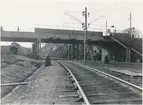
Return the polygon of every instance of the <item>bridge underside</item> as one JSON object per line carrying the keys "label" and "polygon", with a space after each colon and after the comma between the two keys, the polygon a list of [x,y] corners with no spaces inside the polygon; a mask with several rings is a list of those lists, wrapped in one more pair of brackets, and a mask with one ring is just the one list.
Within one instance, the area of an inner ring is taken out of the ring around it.
{"label": "bridge underside", "polygon": [[1,41],[5,41],[10,42],[8,41],[13,42],[36,42],[38,40],[35,38],[18,38],[6,37],[1,37]]}
{"label": "bridge underside", "polygon": [[[20,42],[31,42],[33,43],[33,47],[32,49],[34,54],[38,55],[40,50],[40,43],[59,43],[70,44],[72,46],[70,50],[75,48],[76,45],[77,47],[77,50],[79,47],[77,46],[82,45],[83,46],[84,33],[83,31],[73,30],[67,30],[49,29],[41,29],[37,28],[39,29],[35,29],[35,32],[28,32],[10,31],[5,31],[1,30],[1,41],[5,41]],[[89,45],[99,45],[106,48],[108,46],[117,46],[119,45],[108,36],[103,36],[102,34],[104,33],[100,32],[88,32],[87,38],[87,42],[85,42]],[[74,54],[74,50],[72,50],[73,52]],[[113,47],[116,48],[118,47]],[[76,51],[79,52],[78,50]]]}
{"label": "bridge underside", "polygon": [[[2,41],[7,41],[22,42],[33,42],[32,46],[32,50],[34,55],[38,55],[40,51],[40,43],[57,43],[70,44],[70,47],[67,49],[72,53],[69,53],[69,57],[67,58],[72,59],[70,58],[74,59],[75,52],[76,51],[72,50],[76,48],[75,46],[77,46],[82,45],[83,47],[83,40],[69,39],[65,40],[67,39],[53,38],[52,37],[47,39],[42,39],[38,40],[37,38],[14,38],[2,37]],[[105,40],[100,40],[92,41],[88,39],[87,42],[88,45],[99,45],[103,47],[105,46],[103,45],[107,45],[104,47],[106,48],[106,46],[110,46],[116,45],[114,46],[118,45],[117,46],[119,45],[114,41],[110,39],[106,39],[105,37]],[[79,52],[79,47],[77,47],[77,52],[78,54]]]}
{"label": "bridge underside", "polygon": [[[42,39],[41,37],[40,42],[43,43],[58,43],[73,44],[83,44],[83,40],[69,39],[63,39],[65,40],[58,38],[53,39],[55,38]],[[39,39],[35,38],[14,38],[6,37],[2,37],[1,40],[4,41],[19,42],[35,42]],[[103,40],[101,40],[91,41],[89,38],[87,41],[87,44],[94,44],[109,43],[115,43],[115,41],[111,40],[105,40],[107,39]]]}

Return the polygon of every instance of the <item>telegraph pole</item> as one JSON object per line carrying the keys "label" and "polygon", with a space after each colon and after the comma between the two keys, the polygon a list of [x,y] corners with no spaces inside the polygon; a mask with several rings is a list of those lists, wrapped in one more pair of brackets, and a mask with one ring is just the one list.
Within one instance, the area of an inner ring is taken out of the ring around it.
{"label": "telegraph pole", "polygon": [[131,19],[132,21],[131,12],[130,14],[130,33],[131,35],[132,26],[132,22]]}
{"label": "telegraph pole", "polygon": [[[82,24],[82,27],[84,31],[84,43],[83,41],[84,45],[84,63],[86,63],[86,59],[87,45],[87,34],[88,32],[87,25],[88,27],[87,18],[90,14],[91,13],[87,13],[87,7],[85,7],[85,11],[82,12],[82,16],[84,16],[85,20],[83,23],[80,19],[79,19],[67,12],[65,13],[64,14],[68,16],[79,23]],[[101,16],[96,19],[90,22],[89,25],[101,18],[104,16]]]}
{"label": "telegraph pole", "polygon": [[126,62],[130,62],[131,60],[131,41],[132,27],[132,19],[131,14],[130,12],[129,21],[129,35],[128,39],[129,37],[128,42],[128,48],[126,50]]}
{"label": "telegraph pole", "polygon": [[130,25],[129,38],[129,43],[128,56],[128,62],[132,61],[131,60],[131,48],[130,50],[131,44],[131,40],[132,28],[132,21],[131,12],[130,14],[130,19],[129,17],[130,21]]}
{"label": "telegraph pole", "polygon": [[107,31],[107,20],[106,23],[106,37],[108,32]]}
{"label": "telegraph pole", "polygon": [[85,7],[85,11],[83,11],[83,16],[85,16],[84,31],[84,63],[86,63],[86,49],[87,51],[86,46],[87,34],[87,7]]}

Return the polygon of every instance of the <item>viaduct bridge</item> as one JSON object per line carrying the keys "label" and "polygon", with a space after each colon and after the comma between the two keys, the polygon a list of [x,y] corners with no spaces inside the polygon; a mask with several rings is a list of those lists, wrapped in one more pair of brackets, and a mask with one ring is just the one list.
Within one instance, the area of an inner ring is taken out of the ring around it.
{"label": "viaduct bridge", "polygon": [[[32,49],[33,53],[38,55],[40,51],[41,47],[41,43],[63,43],[68,44],[70,45],[68,49],[68,51],[72,51],[72,56],[75,53],[73,49],[76,47],[78,53],[80,43],[83,47],[84,31],[75,30],[71,30],[55,29],[36,28],[34,32],[30,32],[12,31],[5,31],[1,26],[0,33],[1,37],[1,41],[6,41],[23,42],[33,42]],[[126,53],[126,48],[124,43],[124,45],[117,40],[114,40],[113,35],[112,37],[108,36],[103,36],[103,32],[88,31],[87,38],[87,44],[91,45],[94,44],[102,46],[101,52],[102,54],[101,56],[105,56],[104,52],[104,48],[106,48],[110,51],[111,51],[112,55],[117,55],[117,57],[128,57],[128,58],[125,59],[129,59],[129,55],[127,54]],[[123,52],[124,54],[121,53]],[[103,58],[105,57],[101,57]],[[119,54],[116,54],[117,53]]]}
{"label": "viaduct bridge", "polygon": [[[70,44],[70,51],[71,47],[73,50],[75,46],[78,48],[79,48],[79,44],[82,44],[83,46],[84,32],[85,31],[73,30],[69,30],[53,29],[35,28],[35,30],[34,32],[30,32],[12,31],[4,31],[2,27],[1,28],[1,32],[0,30],[1,36],[1,41],[6,41],[23,42],[33,42],[32,49],[34,54],[38,54],[40,50],[41,43],[61,43]],[[87,44],[92,44],[109,43],[113,43],[114,41],[105,37],[103,37],[103,33],[101,32],[88,31],[87,40]]]}

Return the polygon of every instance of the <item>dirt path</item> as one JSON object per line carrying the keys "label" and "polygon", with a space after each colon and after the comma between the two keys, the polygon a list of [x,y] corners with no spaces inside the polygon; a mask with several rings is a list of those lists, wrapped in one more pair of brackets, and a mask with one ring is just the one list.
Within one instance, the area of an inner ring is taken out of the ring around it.
{"label": "dirt path", "polygon": [[58,97],[57,99],[58,93],[58,86],[59,88],[65,84],[70,84],[67,81],[67,76],[66,78],[65,74],[66,76],[65,71],[60,65],[55,62],[52,62],[52,66],[47,67],[38,72],[39,73],[34,75],[34,76],[28,85],[21,86],[10,94],[2,99],[2,104],[49,104],[58,103]]}

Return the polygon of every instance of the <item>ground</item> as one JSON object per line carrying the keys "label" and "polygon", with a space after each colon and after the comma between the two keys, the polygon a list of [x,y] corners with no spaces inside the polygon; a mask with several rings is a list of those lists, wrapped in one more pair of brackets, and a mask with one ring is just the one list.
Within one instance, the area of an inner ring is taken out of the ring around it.
{"label": "ground", "polygon": [[[0,76],[1,74],[1,84],[10,83],[17,82],[21,82],[23,81],[31,75],[37,70],[39,64],[40,67],[40,64],[44,61],[36,61],[36,60],[21,56],[17,55],[2,55],[2,60],[1,64],[2,64],[1,72]],[[8,93],[16,86],[2,86],[1,89],[1,97],[5,96]]]}
{"label": "ground", "polygon": [[115,76],[124,80],[132,83],[141,87],[142,87],[142,64],[140,63],[131,63],[119,62],[115,62],[108,64],[104,64],[103,62],[93,61],[89,60],[91,61],[86,61],[86,63],[82,63],[84,62],[81,60],[77,61],[73,60],[75,62],[76,62],[92,67],[99,70],[103,71],[107,73]]}
{"label": "ground", "polygon": [[[42,66],[34,72],[34,74],[29,77],[24,81],[28,82],[28,84],[26,85],[20,85],[13,89],[13,91],[4,97],[2,99],[2,104],[53,104],[53,103],[57,104],[65,102],[65,103],[69,102],[73,102],[77,99],[75,97],[74,99],[63,97],[64,98],[59,98],[60,95],[70,93],[68,92],[66,93],[67,89],[66,86],[71,87],[71,84],[73,88],[73,85],[70,81],[63,67],[62,67],[57,63],[54,61],[52,61],[52,65],[47,67],[44,66],[44,61]],[[30,61],[34,62],[35,60],[30,59],[25,57],[17,56],[16,58],[18,62],[18,64],[18,66],[16,62],[16,64],[8,65],[8,66],[3,68],[2,70],[3,72],[6,68],[6,71],[10,72],[12,69],[10,68],[14,66],[14,67],[18,68],[16,69],[13,68],[13,72],[15,70],[20,71],[25,71],[24,74],[27,72],[28,67],[30,68],[33,66],[30,64],[26,64],[22,61]],[[101,69],[103,68],[104,69],[108,70],[112,68],[114,70],[118,68],[122,69],[121,71],[126,71],[122,68],[120,67],[114,67],[110,65],[106,65],[99,63],[92,62],[88,63],[85,64]],[[26,66],[27,68],[24,69],[23,67],[19,66],[19,65],[23,65],[21,64],[30,65],[32,66],[27,66]],[[13,73],[9,73],[10,77],[11,75],[20,76],[22,72],[18,75],[15,75],[17,72]],[[77,96],[76,90],[75,92],[71,92],[70,94],[76,94]],[[140,73],[140,70],[137,71],[133,73]],[[81,63],[82,62],[83,64],[83,61],[77,61]],[[38,62],[40,62],[41,61],[36,61]],[[134,71],[132,70],[131,70],[132,72]],[[71,90],[71,89],[72,88],[68,89]],[[23,78],[22,75],[21,77]],[[10,78],[9,80],[11,80]],[[3,82],[5,82],[4,80]],[[12,80],[11,82],[13,82]]]}
{"label": "ground", "polygon": [[29,83],[28,85],[20,86],[12,92],[2,99],[2,104],[8,103],[15,104],[50,104],[57,103],[66,102],[66,98],[62,98],[62,100],[58,98],[58,95],[62,94],[62,91],[66,91],[66,88],[63,88],[65,84],[66,85],[72,85],[69,81],[67,76],[66,76],[64,68],[59,65],[58,63],[54,62],[52,62],[52,65],[47,67],[42,66],[42,67],[33,74],[27,81],[29,81]]}

